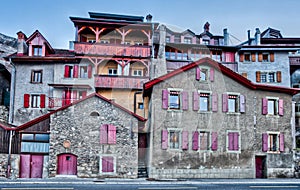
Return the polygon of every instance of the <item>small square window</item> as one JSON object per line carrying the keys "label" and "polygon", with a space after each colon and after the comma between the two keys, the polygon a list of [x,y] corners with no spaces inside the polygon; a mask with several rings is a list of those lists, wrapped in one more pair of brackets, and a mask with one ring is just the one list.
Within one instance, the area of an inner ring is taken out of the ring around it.
{"label": "small square window", "polygon": [[138,104],[138,109],[144,109],[144,103],[140,102]]}
{"label": "small square window", "polygon": [[201,68],[200,76],[200,80],[202,81],[206,81],[208,77],[207,78],[208,72],[208,70],[206,69]]}
{"label": "small square window", "polygon": [[244,55],[244,59],[246,62],[250,62],[251,60],[251,54],[249,53],[245,53]]}
{"label": "small square window", "polygon": [[42,46],[33,46],[33,55],[36,56],[42,56]]}
{"label": "small square window", "polygon": [[262,61],[265,62],[269,62],[269,54],[267,53],[263,53],[262,56]]}
{"label": "small square window", "polygon": [[42,83],[42,70],[33,70],[31,73],[31,83]]}
{"label": "small square window", "polygon": [[71,156],[66,156],[66,161],[71,161]]}
{"label": "small square window", "polygon": [[143,70],[133,70],[132,73],[133,76],[143,76]]}
{"label": "small square window", "polygon": [[266,83],[267,81],[267,73],[261,73],[260,76],[260,80],[262,83]]}
{"label": "small square window", "polygon": [[268,73],[268,81],[272,83],[275,82],[275,73],[271,72],[273,73]]}
{"label": "small square window", "polygon": [[184,43],[189,44],[193,43],[192,42],[192,39],[188,37],[185,37],[184,39]]}
{"label": "small square window", "polygon": [[108,75],[117,75],[117,69],[113,68],[109,68],[108,71]]}

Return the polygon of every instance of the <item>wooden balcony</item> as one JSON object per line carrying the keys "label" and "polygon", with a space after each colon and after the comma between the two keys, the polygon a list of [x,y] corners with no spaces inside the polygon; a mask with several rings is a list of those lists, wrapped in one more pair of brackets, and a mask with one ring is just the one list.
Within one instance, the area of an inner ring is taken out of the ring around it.
{"label": "wooden balcony", "polygon": [[109,56],[121,56],[136,57],[140,57],[149,58],[151,55],[151,47],[149,46],[141,46],[139,45],[133,46],[118,44],[109,44],[93,43],[79,42],[75,42],[74,45],[74,50],[76,54],[96,55]]}
{"label": "wooden balcony", "polygon": [[101,75],[97,75],[99,76],[95,76],[95,87],[104,88],[109,88],[128,89],[143,89],[143,84],[149,80],[149,77],[143,77],[125,76],[119,76]]}
{"label": "wooden balcony", "polygon": [[49,101],[48,109],[53,110],[54,110],[63,106],[68,105],[80,99],[69,99],[61,98],[53,97],[49,97],[48,103]]}
{"label": "wooden balcony", "polygon": [[292,56],[294,57],[290,56],[289,59],[290,65],[292,65],[299,66],[300,64],[300,55],[296,56]]}

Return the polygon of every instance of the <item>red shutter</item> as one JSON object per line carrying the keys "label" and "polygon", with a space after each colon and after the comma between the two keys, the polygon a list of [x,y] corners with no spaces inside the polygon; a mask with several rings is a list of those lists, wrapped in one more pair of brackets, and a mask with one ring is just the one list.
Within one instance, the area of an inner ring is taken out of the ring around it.
{"label": "red shutter", "polygon": [[102,125],[100,128],[100,144],[107,144],[107,134],[108,136],[107,132],[108,126],[106,125]]}
{"label": "red shutter", "polygon": [[188,131],[182,131],[182,149],[184,150],[188,150]]}
{"label": "red shutter", "polygon": [[40,108],[45,108],[45,104],[46,98],[45,94],[41,94],[40,97]]}
{"label": "red shutter", "polygon": [[116,127],[112,125],[108,125],[108,144],[116,144]]}
{"label": "red shutter", "polygon": [[224,112],[228,112],[228,94],[222,94],[222,111]]}
{"label": "red shutter", "polygon": [[87,96],[87,92],[86,91],[82,91],[82,98],[85,98]]}
{"label": "red shutter", "polygon": [[163,89],[162,92],[162,108],[164,109],[168,109],[168,103],[169,93],[167,89]]}
{"label": "red shutter", "polygon": [[262,136],[262,150],[263,152],[267,152],[268,150],[268,134],[267,133],[263,133]]}
{"label": "red shutter", "polygon": [[238,151],[239,149],[239,134],[240,133],[236,132],[234,133],[233,134],[233,144],[234,142],[233,146],[233,150],[234,150]]}
{"label": "red shutter", "polygon": [[107,172],[114,172],[114,166],[113,157],[107,157],[106,161],[107,159]]}
{"label": "red shutter", "polygon": [[285,115],[284,114],[284,110],[283,105],[284,107],[283,100],[284,99],[279,99],[278,103],[279,109],[278,115],[279,114],[281,116]]}
{"label": "red shutter", "polygon": [[199,144],[198,146],[199,142],[199,132],[198,131],[194,131],[193,133],[192,146],[192,150],[196,150],[194,151],[198,150]]}
{"label": "red shutter", "polygon": [[199,95],[197,91],[196,90],[193,94],[193,109],[194,111],[198,111],[199,109]]}
{"label": "red shutter", "polygon": [[186,91],[184,91],[181,93],[182,95],[183,104],[182,109],[184,110],[188,110],[188,92]]}
{"label": "red shutter", "polygon": [[212,81],[214,81],[214,77],[215,71],[214,73],[214,68],[211,67],[210,70],[210,81],[214,82]]}
{"label": "red shutter", "polygon": [[77,100],[77,90],[73,90],[72,93],[72,98],[71,96],[72,101],[70,102],[73,102]]}
{"label": "red shutter", "polygon": [[284,134],[282,133],[280,133],[279,138],[280,148],[279,146],[280,150],[279,148],[280,152],[284,152]]}
{"label": "red shutter", "polygon": [[78,70],[79,66],[78,65],[74,65],[74,67],[73,78],[78,78]]}
{"label": "red shutter", "polygon": [[71,103],[71,91],[70,90],[66,90],[65,93],[65,104],[68,105]]}
{"label": "red shutter", "polygon": [[228,150],[234,150],[234,133],[232,132],[228,132]]}
{"label": "red shutter", "polygon": [[240,111],[241,113],[245,113],[245,106],[246,108],[245,100],[245,96],[243,95],[241,95],[239,96],[240,100]]}
{"label": "red shutter", "polygon": [[262,113],[263,115],[267,115],[268,113],[268,99],[267,98],[263,98],[262,101]]}
{"label": "red shutter", "polygon": [[88,71],[88,78],[91,78],[92,76],[92,66],[90,65],[89,64],[87,69]]}
{"label": "red shutter", "polygon": [[30,94],[24,94],[24,108],[29,108],[30,96]]}
{"label": "red shutter", "polygon": [[218,149],[218,139],[217,132],[212,132],[211,137],[212,138],[211,141],[212,143],[211,148],[214,152],[215,151]]}
{"label": "red shutter", "polygon": [[201,70],[198,66],[196,69],[196,80],[198,80],[199,82],[201,75],[200,76]]}
{"label": "red shutter", "polygon": [[214,93],[212,95],[212,110],[213,112],[217,112],[218,110],[218,95]]}
{"label": "red shutter", "polygon": [[161,145],[162,143],[162,149],[165,150],[168,148],[168,131],[166,130],[162,130],[162,140]]}
{"label": "red shutter", "polygon": [[65,78],[69,78],[69,76],[70,70],[68,65],[65,65],[64,76]]}

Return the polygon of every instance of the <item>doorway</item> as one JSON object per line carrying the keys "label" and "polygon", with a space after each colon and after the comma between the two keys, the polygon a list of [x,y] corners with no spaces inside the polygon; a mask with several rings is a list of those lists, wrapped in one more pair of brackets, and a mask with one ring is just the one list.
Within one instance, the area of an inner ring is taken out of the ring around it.
{"label": "doorway", "polygon": [[266,160],[266,156],[255,156],[255,164],[256,174],[256,178],[267,178],[267,173]]}
{"label": "doorway", "polygon": [[57,157],[57,174],[60,175],[77,175],[77,156],[73,154],[67,153],[62,153],[64,154],[59,154]]}
{"label": "doorway", "polygon": [[42,155],[38,155],[22,154],[24,155],[20,155],[20,178],[42,178],[43,170],[44,156]]}

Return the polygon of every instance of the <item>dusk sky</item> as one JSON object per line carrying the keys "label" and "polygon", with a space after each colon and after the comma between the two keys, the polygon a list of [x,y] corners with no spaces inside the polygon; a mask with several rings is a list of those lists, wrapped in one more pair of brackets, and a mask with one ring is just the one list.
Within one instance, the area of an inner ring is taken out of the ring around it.
{"label": "dusk sky", "polygon": [[151,0],[147,1],[139,0],[51,0],[29,0],[23,1],[17,0],[1,1],[0,22],[0,33],[10,36],[15,37],[18,31],[23,31],[28,37],[36,30],[40,31],[54,48],[68,48],[69,41],[74,40],[75,29],[69,18],[70,16],[81,17],[88,17],[88,12],[99,12],[141,16],[145,16],[150,13],[153,17],[153,21],[174,25],[182,29],[189,29],[199,35],[203,30],[203,26],[206,22],[210,22],[210,31],[215,35],[222,35],[224,28],[227,28],[229,33],[240,40],[245,41],[247,37],[247,30],[251,30],[251,36],[254,35],[255,28],[259,28],[261,32],[269,27],[280,30],[283,37],[300,37],[300,23],[299,16],[300,0],[196,0]]}

